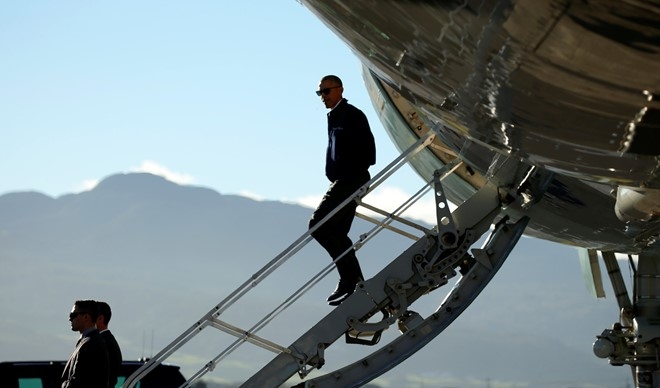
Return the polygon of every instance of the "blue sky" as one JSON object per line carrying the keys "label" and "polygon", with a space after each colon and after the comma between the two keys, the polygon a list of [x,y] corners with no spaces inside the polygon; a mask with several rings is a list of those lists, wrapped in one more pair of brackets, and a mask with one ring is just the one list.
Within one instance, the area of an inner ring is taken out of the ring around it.
{"label": "blue sky", "polygon": [[[162,175],[175,182],[212,188],[224,194],[241,194],[264,199],[315,205],[328,186],[324,173],[326,137],[326,109],[314,92],[322,75],[335,74],[343,78],[346,97],[367,114],[377,141],[378,163],[371,169],[373,176],[398,155],[376,116],[363,82],[361,64],[347,46],[296,0],[254,1],[197,0],[184,2],[143,0],[137,1],[22,0],[0,2],[0,194],[19,191],[38,191],[54,197],[88,189],[108,175],[141,170]],[[423,181],[407,168],[393,176],[369,202],[390,209],[419,189]],[[409,214],[434,224],[435,209],[428,199]]]}
{"label": "blue sky", "polygon": [[[83,2],[16,1],[0,3],[0,110],[1,151],[0,193],[33,190],[53,196],[90,189],[98,180],[115,173],[135,171],[155,172],[179,183],[210,187],[224,194],[241,194],[263,199],[302,203],[313,207],[329,185],[323,173],[326,136],[326,109],[314,92],[323,74],[336,74],[344,80],[346,99],[366,112],[377,140],[378,162],[371,170],[373,176],[396,157],[397,152],[376,116],[363,83],[361,65],[349,48],[298,1],[227,2],[202,0],[193,2],[145,1]],[[376,202],[401,201],[418,189],[423,182],[407,167],[382,186]]]}

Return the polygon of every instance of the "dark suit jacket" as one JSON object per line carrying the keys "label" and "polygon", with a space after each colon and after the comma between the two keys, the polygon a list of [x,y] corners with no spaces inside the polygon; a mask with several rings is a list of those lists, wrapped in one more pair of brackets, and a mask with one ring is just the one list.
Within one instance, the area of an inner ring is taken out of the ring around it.
{"label": "dark suit jacket", "polygon": [[119,371],[122,363],[122,356],[120,348],[117,341],[113,335],[110,330],[106,330],[100,333],[100,334],[106,344],[108,354],[109,368],[109,382],[108,387],[113,388],[116,386],[118,378]]}
{"label": "dark suit jacket", "polygon": [[61,388],[108,388],[108,356],[105,343],[101,337],[98,330],[95,329],[80,340],[70,358],[65,366],[62,376]]}

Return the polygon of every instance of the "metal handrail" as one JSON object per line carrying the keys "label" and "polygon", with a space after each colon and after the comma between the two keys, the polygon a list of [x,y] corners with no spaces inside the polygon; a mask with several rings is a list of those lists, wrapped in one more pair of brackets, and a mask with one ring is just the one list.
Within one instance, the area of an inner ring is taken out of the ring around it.
{"label": "metal handrail", "polygon": [[[317,224],[308,230],[254,274],[195,323],[127,378],[123,386],[127,388],[134,387],[138,382],[158,365],[164,361],[203,329],[208,326],[219,328],[217,317],[240,299],[299,251],[313,239],[311,235],[341,209],[353,200],[373,211],[375,207],[361,203],[361,198],[371,192],[435,139],[435,131],[428,131],[369,181],[327,215]],[[271,348],[278,349],[285,348],[253,335],[264,327],[278,315],[285,310],[332,271],[334,263],[351,250],[357,250],[381,230],[389,225],[393,220],[402,221],[397,215],[404,211],[413,203],[419,199],[423,190],[428,191],[428,183],[393,213],[378,212],[387,216],[385,220],[379,223],[367,233],[361,236],[357,242],[310,279],[278,306],[248,330],[221,330],[239,338],[235,341],[213,359],[207,363],[187,381],[181,387],[185,387],[215,367],[219,362],[245,342],[258,342],[272,344]]]}

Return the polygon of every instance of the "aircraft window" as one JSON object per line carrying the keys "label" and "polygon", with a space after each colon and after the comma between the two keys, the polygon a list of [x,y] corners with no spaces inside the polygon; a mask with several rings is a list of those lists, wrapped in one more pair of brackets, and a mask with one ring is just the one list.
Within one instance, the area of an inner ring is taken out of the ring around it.
{"label": "aircraft window", "polygon": [[[123,385],[127,377],[123,376],[118,376],[118,380],[116,386],[115,384],[115,388],[121,388]],[[136,385],[133,387],[137,388],[140,388],[140,383],[142,383],[138,381]]]}
{"label": "aircraft window", "polygon": [[42,380],[39,378],[19,378],[18,381],[18,387],[21,388],[41,388],[43,387]]}

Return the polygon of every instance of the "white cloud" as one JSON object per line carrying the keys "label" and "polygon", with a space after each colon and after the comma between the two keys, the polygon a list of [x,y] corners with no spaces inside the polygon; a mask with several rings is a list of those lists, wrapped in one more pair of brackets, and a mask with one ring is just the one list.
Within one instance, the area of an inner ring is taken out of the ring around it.
{"label": "white cloud", "polygon": [[160,176],[172,182],[183,185],[195,183],[194,177],[190,175],[169,170],[168,168],[150,160],[146,160],[141,162],[140,166],[136,167],[133,167],[128,170],[131,172],[144,172],[149,173]]}
{"label": "white cloud", "polygon": [[74,188],[73,192],[76,193],[80,193],[85,191],[89,191],[93,189],[97,186],[100,181],[97,179],[88,179],[79,184]]}
{"label": "white cloud", "polygon": [[[362,200],[368,204],[389,212],[394,212],[413,195],[397,187],[379,187]],[[434,226],[437,222],[435,208],[435,198],[429,193],[419,199],[400,215],[406,218],[422,221]]]}
{"label": "white cloud", "polygon": [[[131,167],[128,172],[145,172],[160,176],[172,182],[183,185],[187,184],[191,184],[195,182],[194,177],[190,175],[171,171],[166,167],[159,164],[153,161],[145,160],[137,167]],[[74,193],[79,193],[92,190],[99,184],[100,180],[98,179],[87,179],[75,186],[73,190]]]}
{"label": "white cloud", "polygon": [[256,193],[243,190],[245,191],[240,191],[238,195],[257,201],[264,201],[265,199],[264,197]]}
{"label": "white cloud", "polygon": [[[363,198],[363,202],[383,210],[389,213],[393,212],[403,204],[412,195],[397,187],[383,187],[381,186]],[[435,200],[431,194],[427,194],[421,198],[401,215],[406,218],[425,222],[431,225],[436,225]],[[311,195],[298,198],[291,202],[307,207],[316,208],[324,195]],[[374,217],[374,213],[359,207],[358,211]]]}
{"label": "white cloud", "polygon": [[300,205],[306,207],[314,209],[317,207],[323,197],[323,194],[319,195],[310,195],[303,197],[301,197],[293,201],[283,201],[286,202],[292,202]]}

